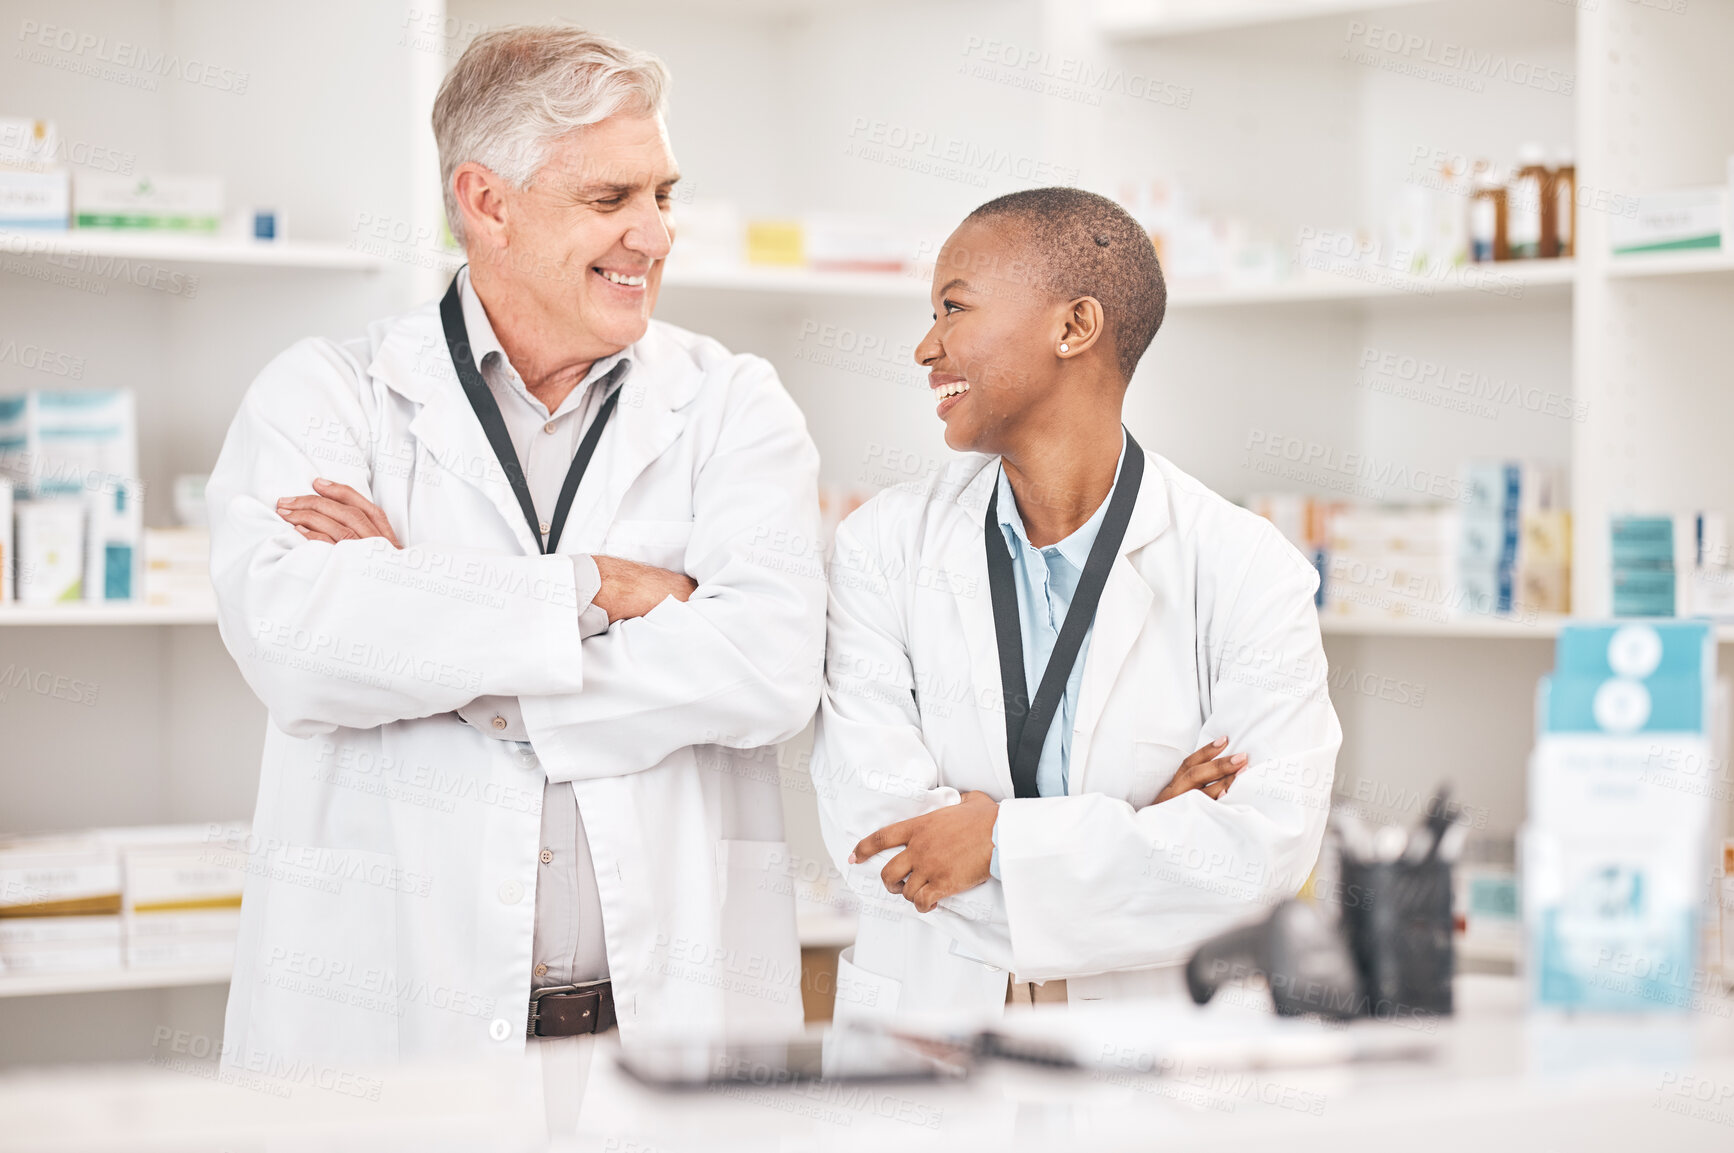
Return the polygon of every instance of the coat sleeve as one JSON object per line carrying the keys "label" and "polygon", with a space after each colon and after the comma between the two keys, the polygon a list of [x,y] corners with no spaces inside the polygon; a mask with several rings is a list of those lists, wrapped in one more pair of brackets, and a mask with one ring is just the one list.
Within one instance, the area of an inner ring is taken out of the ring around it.
{"label": "coat sleeve", "polygon": [[[277,499],[311,492],[315,476],[337,480],[372,498],[369,454],[359,451],[340,461],[314,455],[317,444],[373,445],[379,434],[377,413],[357,362],[328,342],[306,340],[269,364],[245,396],[207,485],[212,541],[212,573],[222,640],[279,728],[294,736],[309,736],[338,727],[364,728],[451,711],[481,696],[576,690],[582,686],[582,650],[572,561],[566,556],[529,557],[450,548],[401,551],[378,539],[344,541],[334,545],[308,541],[274,511]],[[417,558],[455,579],[426,580]],[[488,597],[453,595],[453,588],[487,588]]]}
{"label": "coat sleeve", "polygon": [[801,414],[766,361],[742,357],[735,369],[714,449],[697,467],[693,483],[693,526],[684,566],[699,588],[685,603],[669,597],[643,617],[621,621],[586,641],[583,691],[522,696],[524,722],[549,779],[557,781],[619,776],[652,768],[678,749],[700,744],[753,749],[791,738],[810,723],[817,703],[823,638],[824,580],[818,541],[818,456]]}
{"label": "coat sleeve", "polygon": [[[883,916],[922,917],[951,936],[963,952],[991,965],[1010,968],[1010,943],[1000,882],[994,879],[942,901],[936,910],[923,916],[902,898],[889,901],[879,873],[896,849],[851,866],[847,856],[860,840],[881,828],[961,801],[958,789],[941,783],[941,770],[925,742],[915,696],[915,680],[905,637],[905,618],[898,605],[900,582],[888,578],[884,550],[874,542],[885,499],[880,497],[856,513],[839,527],[831,558],[825,688],[816,730],[811,770],[826,847],[851,888]],[[912,565],[890,566],[907,573]]]}
{"label": "coat sleeve", "polygon": [[1198,743],[1227,735],[1232,750],[1249,754],[1250,762],[1220,801],[1196,791],[1135,811],[1126,801],[1100,794],[1009,800],[1001,804],[997,832],[1015,972],[1034,979],[1092,974],[1185,961],[1201,941],[1256,916],[1299,890],[1315,864],[1326,820],[1341,730],[1328,696],[1326,665],[1313,597],[1318,575],[1278,534],[1262,526],[1244,555],[1238,592],[1223,597],[1223,610],[1200,631],[1205,643],[1208,706]]}

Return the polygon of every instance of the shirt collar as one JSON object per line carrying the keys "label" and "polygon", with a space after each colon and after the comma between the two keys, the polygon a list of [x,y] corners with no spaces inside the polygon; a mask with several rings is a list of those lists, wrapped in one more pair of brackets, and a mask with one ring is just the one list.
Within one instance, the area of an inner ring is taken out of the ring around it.
{"label": "shirt collar", "polygon": [[[474,289],[467,264],[459,272],[461,301],[466,331],[477,370],[485,372],[487,358],[496,355],[511,389],[525,399],[539,405],[540,401],[530,394],[520,375],[510,362],[488,318],[486,310]],[[582,402],[589,386],[623,361],[630,363],[635,359],[636,344],[594,362],[579,385],[573,389],[561,406],[563,412]]]}
{"label": "shirt collar", "polygon": [[[1053,549],[1080,571],[1084,566],[1117,487],[1125,455],[1125,440],[1123,436],[1113,484],[1101,503],[1088,520],[1071,534],[1047,548]],[[1002,462],[999,469],[997,512],[1002,529],[1010,534],[1016,545],[1027,548],[1031,546]]]}

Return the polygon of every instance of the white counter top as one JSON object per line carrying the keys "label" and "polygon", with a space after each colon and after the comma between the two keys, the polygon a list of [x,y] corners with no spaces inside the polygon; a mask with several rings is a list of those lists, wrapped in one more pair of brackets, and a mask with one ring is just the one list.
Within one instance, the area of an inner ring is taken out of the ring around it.
{"label": "white counter top", "polygon": [[1058,1073],[1016,1064],[991,1065],[961,1084],[808,1085],[663,1093],[643,1087],[614,1065],[614,1037],[539,1046],[527,1065],[351,1078],[346,1091],[305,1077],[292,1088],[221,1086],[193,1067],[21,1074],[0,1078],[0,1149],[394,1149],[573,1149],[649,1153],[695,1150],[893,1150],[897,1153],[1038,1150],[1371,1150],[1734,1150],[1734,998],[1708,997],[1689,1016],[1640,1019],[1536,1017],[1523,1013],[1521,987],[1510,978],[1468,976],[1459,979],[1459,1015],[1437,1023],[1435,1055],[1430,1060],[1305,1069],[1226,1070],[1197,1066],[1165,1078],[1124,1070]]}

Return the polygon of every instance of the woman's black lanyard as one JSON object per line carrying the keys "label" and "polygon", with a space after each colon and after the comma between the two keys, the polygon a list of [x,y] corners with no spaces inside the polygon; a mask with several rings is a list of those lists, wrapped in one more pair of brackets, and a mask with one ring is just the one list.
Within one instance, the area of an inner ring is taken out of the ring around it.
{"label": "woman's black lanyard", "polygon": [[1129,431],[1125,432],[1124,458],[1113,495],[1033,699],[1028,700],[1019,609],[1011,558],[997,515],[998,481],[987,507],[984,528],[987,564],[1005,704],[1008,755],[1016,798],[1037,797],[1037,768],[1045,740],[1095,614],[1109,573],[1119,554],[1139,491],[1144,467],[1143,452]]}

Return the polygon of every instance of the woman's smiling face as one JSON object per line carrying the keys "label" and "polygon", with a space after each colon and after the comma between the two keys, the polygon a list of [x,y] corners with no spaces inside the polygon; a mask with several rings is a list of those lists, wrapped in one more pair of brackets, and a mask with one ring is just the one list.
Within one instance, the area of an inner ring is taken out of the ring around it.
{"label": "woman's smiling face", "polygon": [[938,416],[945,422],[945,443],[954,450],[999,453],[1020,429],[1039,419],[1054,401],[1055,351],[1066,326],[1067,303],[1050,295],[1011,230],[987,221],[969,220],[953,233],[939,254],[933,278],[933,325],[914,351],[917,362],[928,369]]}

